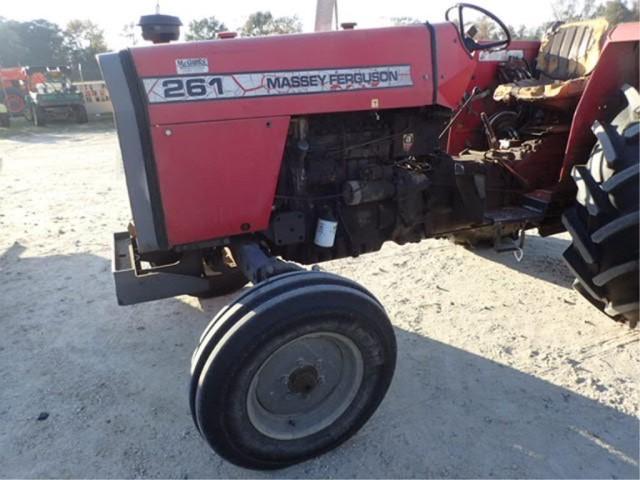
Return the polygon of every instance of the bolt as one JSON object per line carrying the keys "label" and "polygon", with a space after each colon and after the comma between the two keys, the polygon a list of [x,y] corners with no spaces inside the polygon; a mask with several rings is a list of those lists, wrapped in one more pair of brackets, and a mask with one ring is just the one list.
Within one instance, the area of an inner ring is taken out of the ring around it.
{"label": "bolt", "polygon": [[164,132],[166,136],[171,136],[173,133],[174,132],[170,129],[169,128],[165,129],[165,132]]}

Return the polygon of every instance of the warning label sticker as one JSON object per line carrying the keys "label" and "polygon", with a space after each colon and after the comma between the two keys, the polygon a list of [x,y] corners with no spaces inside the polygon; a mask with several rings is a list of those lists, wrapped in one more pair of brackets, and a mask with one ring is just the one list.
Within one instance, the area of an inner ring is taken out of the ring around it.
{"label": "warning label sticker", "polygon": [[176,73],[181,74],[209,73],[208,58],[182,58],[180,59],[176,59]]}
{"label": "warning label sticker", "polygon": [[396,65],[394,66],[385,66],[333,69],[233,74],[183,75],[174,77],[144,78],[143,83],[150,103],[176,102],[270,96],[341,92],[346,91],[402,87],[413,86],[410,65]]}

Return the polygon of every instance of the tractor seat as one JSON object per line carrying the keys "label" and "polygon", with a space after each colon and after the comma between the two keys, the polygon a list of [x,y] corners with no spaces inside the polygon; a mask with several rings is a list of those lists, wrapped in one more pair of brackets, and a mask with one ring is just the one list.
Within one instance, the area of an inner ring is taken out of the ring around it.
{"label": "tractor seat", "polygon": [[585,88],[588,77],[597,64],[609,25],[605,18],[596,19],[563,24],[542,41],[536,61],[536,77],[499,85],[495,90],[493,97],[495,101],[509,102],[513,101],[540,102],[546,106],[564,109],[575,106]]}

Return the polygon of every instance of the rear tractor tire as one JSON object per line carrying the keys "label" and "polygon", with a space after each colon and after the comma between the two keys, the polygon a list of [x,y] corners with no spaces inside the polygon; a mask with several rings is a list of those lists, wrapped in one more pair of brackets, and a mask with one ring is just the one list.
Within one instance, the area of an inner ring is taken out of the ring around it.
{"label": "rear tractor tire", "polygon": [[574,166],[572,174],[578,188],[576,204],[562,215],[562,222],[572,237],[572,244],[564,253],[565,260],[576,277],[575,288],[590,302],[611,317],[635,327],[639,317],[639,281],[639,186],[640,95],[636,89],[626,84],[622,89],[628,104],[608,125],[596,121],[592,127],[597,142],[586,165]]}
{"label": "rear tractor tire", "polygon": [[396,344],[393,329],[381,304],[364,288],[349,280],[322,272],[295,271],[274,277],[258,284],[220,312],[206,329],[192,357],[191,374],[190,405],[196,426],[205,440],[220,456],[239,466],[256,469],[278,469],[315,457],[341,444],[357,432],[376,410],[391,383],[396,361]]}

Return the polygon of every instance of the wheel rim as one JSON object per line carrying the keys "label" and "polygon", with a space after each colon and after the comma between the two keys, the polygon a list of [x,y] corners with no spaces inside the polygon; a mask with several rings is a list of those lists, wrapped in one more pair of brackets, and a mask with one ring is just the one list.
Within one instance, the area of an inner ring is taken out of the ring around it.
{"label": "wheel rim", "polygon": [[351,340],[343,335],[331,332],[319,332],[299,337],[280,347],[265,360],[253,377],[247,393],[247,407],[249,420],[256,430],[268,437],[280,440],[292,440],[312,435],[329,426],[345,412],[355,397],[362,382],[364,365],[361,352]]}
{"label": "wheel rim", "polygon": [[5,99],[5,104],[10,113],[15,114],[19,114],[23,112],[25,108],[25,104],[24,100],[20,97],[16,95],[12,94],[8,94]]}

